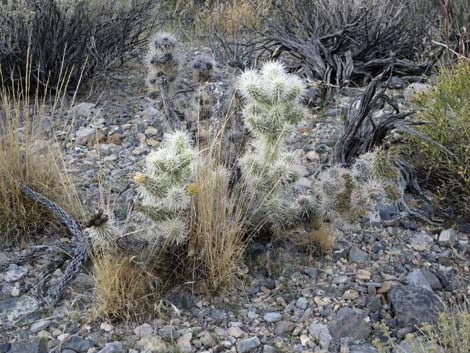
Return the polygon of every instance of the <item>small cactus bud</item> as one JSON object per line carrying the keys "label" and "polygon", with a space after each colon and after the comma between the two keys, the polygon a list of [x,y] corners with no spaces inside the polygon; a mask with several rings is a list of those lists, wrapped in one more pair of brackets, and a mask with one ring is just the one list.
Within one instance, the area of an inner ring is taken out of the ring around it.
{"label": "small cactus bud", "polygon": [[143,184],[145,180],[145,175],[142,173],[139,172],[134,175],[134,181],[138,184]]}

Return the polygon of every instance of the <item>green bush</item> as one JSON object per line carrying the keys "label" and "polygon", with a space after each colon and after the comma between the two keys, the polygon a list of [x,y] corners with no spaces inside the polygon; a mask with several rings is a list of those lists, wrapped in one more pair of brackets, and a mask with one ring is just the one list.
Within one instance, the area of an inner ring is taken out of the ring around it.
{"label": "green bush", "polygon": [[419,131],[431,138],[435,143],[417,138],[411,138],[410,143],[407,148],[407,155],[415,167],[424,186],[435,193],[440,204],[444,206],[452,206],[463,212],[470,213],[470,65],[464,61],[453,68],[441,68],[436,86],[417,96],[415,101],[419,110],[417,116],[418,120],[426,123],[418,127]]}
{"label": "green bush", "polygon": [[[56,86],[66,79],[73,86],[79,81],[83,70],[84,78],[107,68],[119,59],[136,50],[145,40],[154,24],[155,0],[132,0],[126,1],[94,0],[8,0],[0,3],[0,61],[4,83],[24,78],[28,69],[32,72],[35,80],[34,84]],[[28,68],[28,60],[31,56],[31,66]]]}

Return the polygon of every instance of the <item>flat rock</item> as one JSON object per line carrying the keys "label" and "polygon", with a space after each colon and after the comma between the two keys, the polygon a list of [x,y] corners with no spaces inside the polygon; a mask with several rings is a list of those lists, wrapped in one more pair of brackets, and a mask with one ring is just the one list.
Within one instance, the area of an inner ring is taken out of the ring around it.
{"label": "flat rock", "polygon": [[282,319],[282,315],[280,313],[276,312],[267,312],[263,317],[263,319],[267,322],[271,323],[279,321]]}
{"label": "flat rock", "polygon": [[427,234],[423,232],[419,232],[415,234],[415,235],[411,240],[410,246],[415,250],[418,251],[425,251],[430,250],[431,247],[434,241],[432,237],[431,237]]}
{"label": "flat rock", "polygon": [[369,324],[365,322],[363,318],[363,314],[362,310],[353,308],[343,308],[338,311],[334,320],[328,327],[329,331],[332,335],[334,341],[339,342],[341,338],[350,337],[356,340],[366,339],[370,334],[371,330]]}
{"label": "flat rock", "polygon": [[48,353],[48,351],[45,340],[35,340],[31,341],[27,340],[26,341],[22,341],[14,343],[11,344],[11,347],[8,353]]}
{"label": "flat rock", "polygon": [[146,323],[136,327],[134,330],[135,335],[140,338],[147,336],[149,336],[153,334],[153,328],[150,324]]}
{"label": "flat rock", "polygon": [[353,345],[349,346],[349,353],[376,353],[378,352],[376,348],[369,344],[364,344],[360,345]]}
{"label": "flat rock", "polygon": [[98,352],[99,353],[126,353],[126,351],[123,346],[120,342],[112,342],[110,343],[106,343],[105,347]]}
{"label": "flat rock", "polygon": [[432,289],[425,276],[422,271],[419,269],[408,274],[406,278],[409,285],[416,287],[427,289],[427,290],[432,291]]}
{"label": "flat rock", "polygon": [[389,301],[394,311],[397,322],[400,327],[408,327],[418,325],[422,323],[433,323],[438,319],[439,312],[443,311],[444,307],[441,301],[433,292],[423,288],[408,286],[398,285],[390,289],[387,295]]}
{"label": "flat rock", "polygon": [[24,318],[34,313],[39,307],[39,303],[35,298],[28,296],[20,296],[22,297],[10,298],[4,300],[0,300],[0,321],[7,322],[13,322]]}
{"label": "flat rock", "polygon": [[446,229],[448,230],[443,230],[440,234],[438,240],[440,246],[447,247],[454,247],[457,243],[457,235],[454,229]]}
{"label": "flat rock", "polygon": [[309,332],[312,337],[318,342],[319,342],[320,347],[326,350],[327,350],[332,340],[332,337],[329,330],[328,326],[324,324],[320,323],[312,323],[309,327]]}
{"label": "flat rock", "polygon": [[363,263],[367,262],[369,258],[368,253],[360,249],[357,245],[353,245],[350,249],[348,255],[348,260],[351,262],[359,263]]}
{"label": "flat rock", "polygon": [[44,330],[49,326],[50,322],[51,321],[45,320],[40,320],[31,325],[30,330],[30,331],[34,333],[38,333],[40,331]]}
{"label": "flat rock", "polygon": [[64,343],[63,348],[66,349],[70,349],[76,352],[81,353],[85,353],[90,349],[94,347],[94,345],[92,341],[88,339],[83,338],[79,336],[73,335],[75,336],[72,336]]}
{"label": "flat rock", "polygon": [[262,344],[257,336],[254,337],[246,338],[247,339],[238,340],[236,344],[237,352],[239,353],[243,353],[252,352],[258,347]]}
{"label": "flat rock", "polygon": [[26,275],[28,271],[23,267],[19,266],[15,264],[11,264],[8,268],[6,272],[3,277],[3,280],[10,283],[18,281]]}
{"label": "flat rock", "polygon": [[193,350],[191,343],[192,337],[192,332],[189,332],[185,334],[178,338],[177,343],[177,347],[181,353],[191,353]]}

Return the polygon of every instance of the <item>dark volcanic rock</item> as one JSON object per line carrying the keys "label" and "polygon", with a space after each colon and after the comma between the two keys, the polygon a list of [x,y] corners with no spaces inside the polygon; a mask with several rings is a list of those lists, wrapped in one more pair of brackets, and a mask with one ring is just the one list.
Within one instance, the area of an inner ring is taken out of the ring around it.
{"label": "dark volcanic rock", "polygon": [[46,344],[44,340],[35,340],[31,341],[27,340],[26,341],[22,341],[18,342],[12,344],[10,349],[7,353],[46,353],[48,352]]}
{"label": "dark volcanic rock", "polygon": [[362,310],[358,309],[347,308],[343,308],[338,311],[335,319],[329,326],[329,331],[336,342],[340,341],[340,339],[346,337],[350,337],[356,340],[366,339],[369,335],[371,331],[369,324],[365,322],[363,318],[363,314]]}
{"label": "dark volcanic rock", "polygon": [[393,309],[398,325],[402,327],[406,327],[418,325],[425,322],[432,323],[436,321],[439,313],[444,309],[442,302],[440,300],[433,292],[423,288],[399,285],[392,288],[388,293],[388,299]]}

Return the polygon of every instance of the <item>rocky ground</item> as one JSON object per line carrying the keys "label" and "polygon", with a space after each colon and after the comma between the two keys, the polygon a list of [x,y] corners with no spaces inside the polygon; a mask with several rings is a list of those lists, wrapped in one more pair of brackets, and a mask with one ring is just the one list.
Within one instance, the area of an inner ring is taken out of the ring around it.
{"label": "rocky ground", "polygon": [[[399,340],[413,332],[416,324],[436,321],[438,312],[469,294],[469,226],[462,223],[458,229],[433,227],[408,219],[390,223],[396,210],[386,209],[358,224],[339,224],[334,231],[336,239],[333,249],[326,254],[304,251],[292,239],[306,231],[301,229],[294,231],[292,236],[269,244],[254,242],[247,251],[246,267],[240,272],[240,285],[217,297],[199,296],[186,289],[176,290],[168,299],[173,305],[162,317],[141,323],[113,323],[96,316],[93,309],[93,275],[85,268],[68,290],[66,298],[55,308],[42,307],[34,295],[35,280],[41,267],[51,254],[20,266],[12,265],[0,275],[0,353],[28,353],[55,352],[59,353],[214,352],[244,353],[249,352],[315,352],[372,353],[376,351],[370,343],[373,337],[380,337],[379,323],[384,322]],[[108,83],[96,103],[91,99],[79,99],[59,128],[59,135],[64,137],[64,158],[77,179],[78,188],[86,207],[91,210],[98,208],[100,180],[106,181],[101,187],[112,200],[119,194],[116,210],[117,218],[124,217],[130,200],[136,196],[133,186],[128,187],[133,173],[142,168],[143,157],[160,143],[163,131],[161,114],[158,106],[146,97],[143,69],[138,64],[107,78]],[[358,90],[345,90],[332,105],[320,114],[315,113],[299,126],[290,141],[291,147],[303,154],[303,165],[298,168],[302,176],[298,186],[308,185],[334,144],[341,124],[341,116]],[[0,248],[0,263],[23,251],[10,247]],[[398,97],[410,94],[403,90],[406,84],[398,79],[390,93]],[[397,352],[411,352],[405,342]],[[58,269],[52,276],[59,277],[62,272]]]}

